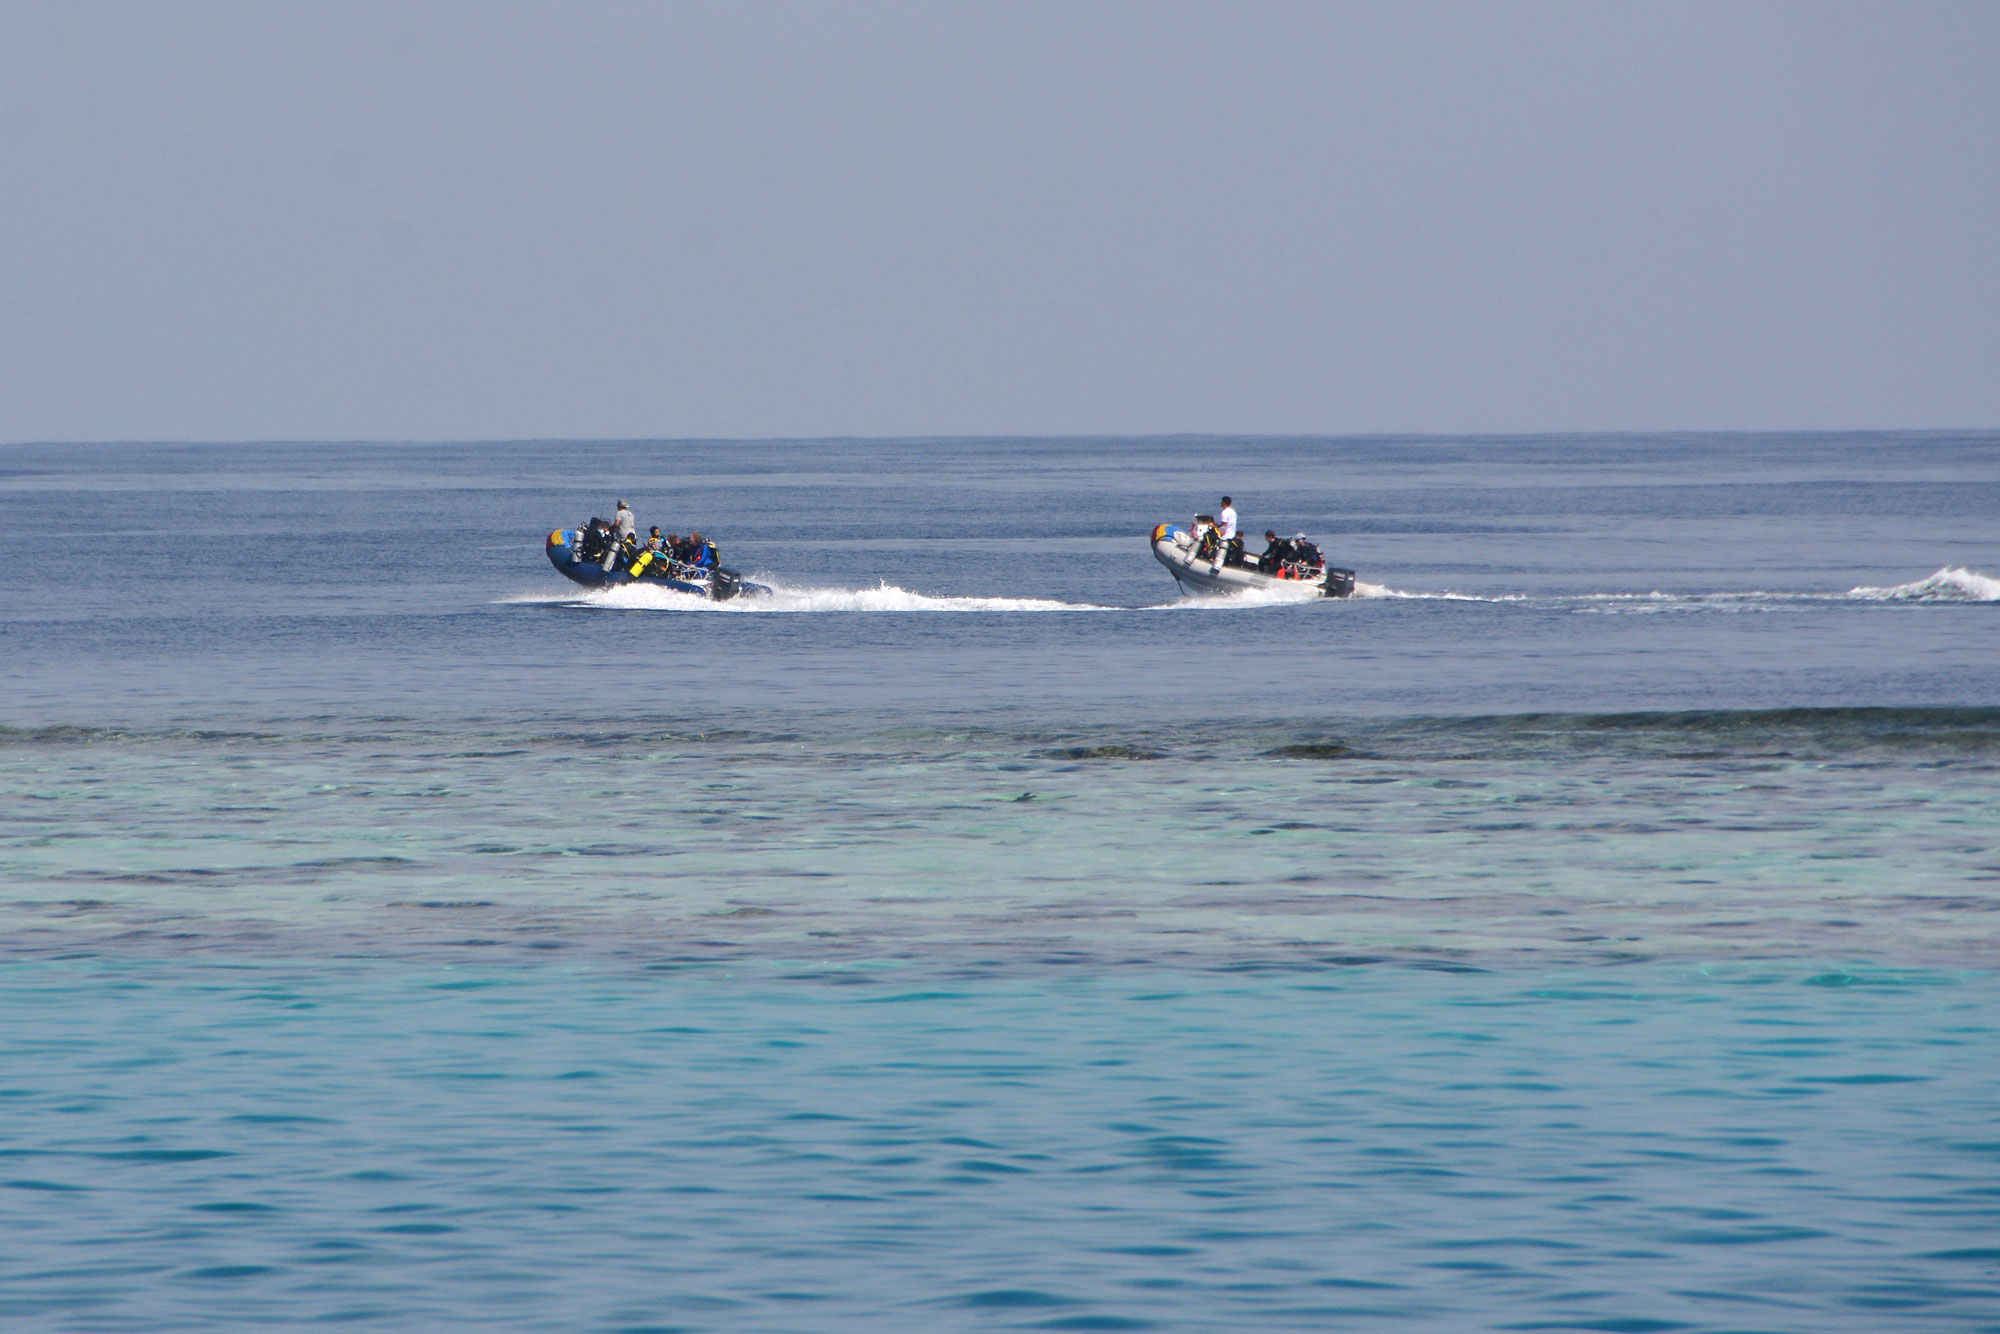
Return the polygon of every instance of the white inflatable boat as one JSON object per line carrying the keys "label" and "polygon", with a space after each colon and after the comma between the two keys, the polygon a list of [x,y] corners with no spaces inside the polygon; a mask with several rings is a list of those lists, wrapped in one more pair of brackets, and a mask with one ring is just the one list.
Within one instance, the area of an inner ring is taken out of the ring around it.
{"label": "white inflatable boat", "polygon": [[1201,595],[1225,594],[1272,587],[1314,588],[1320,596],[1338,598],[1351,595],[1355,584],[1353,571],[1331,567],[1312,544],[1296,539],[1288,545],[1291,558],[1264,562],[1244,559],[1240,542],[1224,550],[1213,528],[1197,523],[1197,535],[1163,522],[1153,530],[1151,540],[1154,556],[1167,568],[1185,593]]}

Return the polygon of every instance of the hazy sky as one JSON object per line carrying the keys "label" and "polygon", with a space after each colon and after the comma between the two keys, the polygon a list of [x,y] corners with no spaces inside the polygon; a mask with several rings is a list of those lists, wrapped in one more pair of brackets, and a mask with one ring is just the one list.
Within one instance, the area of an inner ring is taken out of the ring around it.
{"label": "hazy sky", "polygon": [[0,440],[1399,431],[2000,426],[2000,4],[1253,3],[573,4],[29,4],[0,0]]}

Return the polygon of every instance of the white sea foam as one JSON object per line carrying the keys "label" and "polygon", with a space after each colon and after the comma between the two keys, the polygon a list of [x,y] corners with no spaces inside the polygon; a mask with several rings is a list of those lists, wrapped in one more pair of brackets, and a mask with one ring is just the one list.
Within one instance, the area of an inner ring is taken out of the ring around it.
{"label": "white sea foam", "polygon": [[774,590],[769,594],[746,594],[719,604],[697,595],[654,585],[631,584],[570,594],[518,596],[503,600],[511,604],[551,604],[633,611],[695,611],[740,614],[864,612],[1023,612],[1112,610],[1092,604],[1033,598],[948,596],[917,593],[884,581],[874,587],[852,588],[789,586],[762,576],[751,579]]}
{"label": "white sea foam", "polygon": [[1512,603],[1529,601],[1528,596],[1519,594],[1489,595],[1468,594],[1451,591],[1409,591],[1357,580],[1352,595],[1357,598],[1372,599],[1477,602],[1490,603]]}
{"label": "white sea foam", "polygon": [[532,606],[536,605],[559,606],[577,603],[582,595],[576,590],[569,591],[548,591],[522,592],[495,599],[495,605],[517,605]]}
{"label": "white sea foam", "polygon": [[744,612],[1076,612],[1113,610],[1099,605],[1042,598],[931,595],[908,590],[883,580],[873,588],[792,587],[766,579],[757,579],[774,590],[769,596],[744,596],[719,606],[725,610]]}
{"label": "white sea foam", "polygon": [[1848,598],[1884,601],[1950,601],[1991,602],[2000,601],[2000,579],[1960,567],[1947,567],[1920,581],[1887,587],[1858,587],[1849,591]]}
{"label": "white sea foam", "polygon": [[1178,610],[1223,611],[1298,604],[1316,601],[1321,597],[1318,585],[1309,583],[1283,583],[1223,592],[1180,597],[1147,609],[1152,610]]}

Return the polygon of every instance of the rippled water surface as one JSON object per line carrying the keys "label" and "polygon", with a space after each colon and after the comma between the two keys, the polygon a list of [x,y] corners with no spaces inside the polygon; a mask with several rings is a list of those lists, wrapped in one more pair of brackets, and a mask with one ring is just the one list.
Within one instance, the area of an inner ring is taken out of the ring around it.
{"label": "rippled water surface", "polygon": [[[37,537],[0,588],[0,1316],[13,1328],[132,1330],[334,1322],[377,1328],[1453,1328],[1779,1331],[2000,1328],[2000,550],[2000,440],[1977,435],[1510,440],[1148,440],[0,448],[0,526]],[[1357,599],[1182,601],[1143,539],[1231,490],[1251,530],[1309,531],[1361,577]],[[541,559],[541,536],[624,495],[646,523],[702,528],[776,595],[717,608],[647,589],[586,595]],[[108,518],[119,550],[67,535],[80,512]]]}
{"label": "rippled water surface", "polygon": [[1223,1327],[1230,1325],[1779,1330],[1981,1327],[1997,1300],[1992,980],[1927,972],[1807,973],[1795,967],[1452,971],[1376,968],[1193,974],[1167,968],[946,974],[903,966],[591,969],[461,967],[317,959],[186,965],[45,961],[10,969],[1,997],[23,1038],[9,1060],[5,1309],[14,1316],[104,1330],[289,1319],[534,1328]]}

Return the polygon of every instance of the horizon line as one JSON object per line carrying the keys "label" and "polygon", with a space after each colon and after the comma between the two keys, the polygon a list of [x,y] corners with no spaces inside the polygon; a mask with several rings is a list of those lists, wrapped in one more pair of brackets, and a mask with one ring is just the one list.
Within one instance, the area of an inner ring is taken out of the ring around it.
{"label": "horizon line", "polygon": [[1726,437],[1761,438],[1828,436],[1968,436],[2000,434],[2000,426],[1705,428],[1589,428],[1535,431],[1226,432],[1222,431],[1038,433],[968,432],[870,434],[641,435],[368,437],[352,436],[252,436],[219,438],[135,437],[0,440],[0,448],[154,446],[213,446],[218,447],[348,445],[375,446],[453,446],[542,444],[819,443],[1049,441],[1437,441],[1454,440],[1515,441],[1598,438]]}

